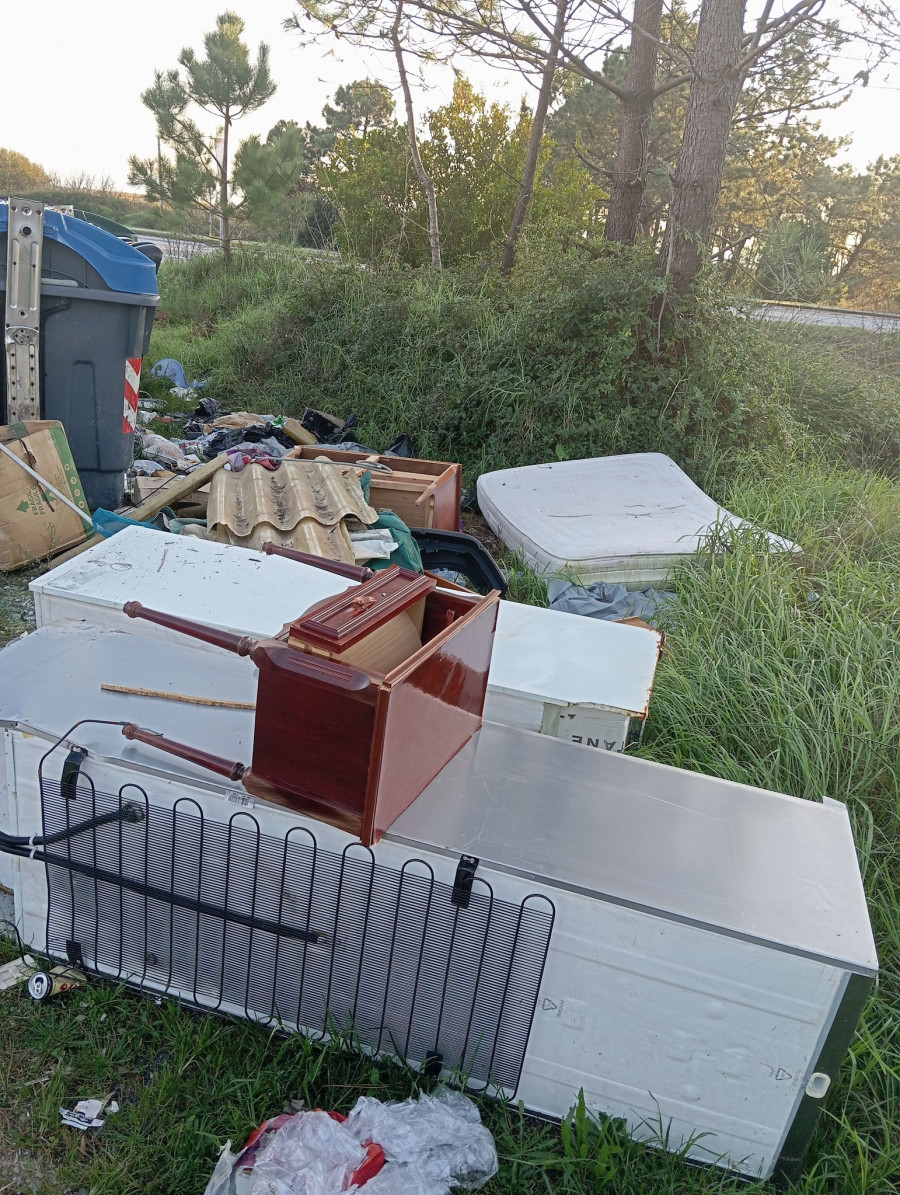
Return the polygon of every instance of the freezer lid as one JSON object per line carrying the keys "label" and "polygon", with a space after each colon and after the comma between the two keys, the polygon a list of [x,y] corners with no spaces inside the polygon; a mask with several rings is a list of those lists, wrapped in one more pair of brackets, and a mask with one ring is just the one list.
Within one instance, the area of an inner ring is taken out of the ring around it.
{"label": "freezer lid", "polygon": [[[819,804],[487,722],[392,826],[388,836],[419,848],[477,856],[485,865],[850,967],[864,974],[875,974],[877,960],[847,811],[838,801]],[[135,722],[213,753],[249,763],[253,730],[253,711],[211,708],[100,690],[102,684],[117,684],[246,702],[255,701],[257,672],[249,660],[176,642],[159,641],[73,622],[43,628],[5,648],[0,659],[0,724],[21,724],[60,736],[82,717]],[[214,777],[206,770],[123,739],[118,726],[79,727],[75,742],[133,765],[208,785]]]}
{"label": "freezer lid", "polygon": [[816,803],[606,751],[599,751],[487,722],[393,825],[388,836],[418,846],[473,855],[485,864],[620,903],[875,974],[878,963],[847,810],[840,802]]}
{"label": "freezer lid", "polygon": [[646,718],[662,637],[660,632],[507,601],[500,601],[489,678],[490,689],[504,694],[533,696],[540,701],[562,705],[581,704]]}
{"label": "freezer lid", "polygon": [[[183,643],[154,640],[117,631],[99,629],[83,622],[65,621],[39,630],[7,646],[0,655],[0,725],[17,725],[44,733],[52,741],[82,719],[101,719],[117,722],[131,722],[212,753],[249,764],[252,753],[254,710],[219,708],[104,690],[100,685],[118,685],[249,704],[255,703],[258,673],[251,660],[228,653],[199,649],[186,637]],[[120,727],[89,724],[75,730],[73,740],[94,753],[140,763],[174,778],[224,785],[211,771],[123,738]]]}
{"label": "freezer lid", "polygon": [[215,626],[261,637],[277,634],[284,624],[304,614],[313,604],[355,587],[357,583],[322,569],[302,565],[284,558],[208,541],[130,527],[31,582],[33,592],[119,609],[129,600],[138,600],[148,607]]}

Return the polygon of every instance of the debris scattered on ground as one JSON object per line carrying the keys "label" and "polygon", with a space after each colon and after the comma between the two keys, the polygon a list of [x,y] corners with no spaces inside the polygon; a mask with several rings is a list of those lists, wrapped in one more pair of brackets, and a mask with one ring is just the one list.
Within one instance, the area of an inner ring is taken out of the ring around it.
{"label": "debris scattered on ground", "polygon": [[173,391],[194,391],[204,388],[208,385],[208,381],[195,379],[188,383],[183,366],[177,359],[169,358],[163,358],[156,362],[150,371],[150,376],[156,378],[165,378],[173,381]]}
{"label": "debris scattered on ground", "polygon": [[200,457],[195,453],[186,454],[176,441],[170,440],[156,433],[143,430],[135,430],[135,446],[141,457],[156,461],[164,467],[184,472],[194,465],[199,464]]}
{"label": "debris scattered on ground", "polygon": [[163,474],[167,473],[171,476],[171,470],[167,469],[165,465],[156,460],[136,459],[133,463],[132,468],[137,475],[150,477],[159,474]]}
{"label": "debris scattered on ground", "polygon": [[32,974],[36,965],[35,960],[28,954],[0,966],[0,991],[11,989],[29,978]]}
{"label": "debris scattered on ground", "polygon": [[118,1112],[119,1108],[117,1101],[108,1096],[103,1099],[88,1099],[79,1101],[72,1110],[60,1107],[59,1111],[61,1119],[61,1123],[82,1130],[103,1128],[107,1116]]}
{"label": "debris scattered on ground", "polygon": [[58,965],[47,971],[36,971],[28,980],[28,991],[34,1000],[40,1001],[54,995],[65,993],[80,987],[86,982],[86,975],[70,967],[63,965]]}
{"label": "debris scattered on ground", "polygon": [[345,439],[348,431],[356,427],[356,417],[352,414],[345,421],[333,415],[314,409],[306,408],[303,415],[299,421],[304,428],[316,437],[316,442],[325,444],[332,443]]}
{"label": "debris scattered on ground", "polygon": [[393,552],[400,546],[393,538],[390,530],[384,528],[364,527],[362,530],[349,532],[356,562],[366,562],[374,559],[383,560],[388,560]]}

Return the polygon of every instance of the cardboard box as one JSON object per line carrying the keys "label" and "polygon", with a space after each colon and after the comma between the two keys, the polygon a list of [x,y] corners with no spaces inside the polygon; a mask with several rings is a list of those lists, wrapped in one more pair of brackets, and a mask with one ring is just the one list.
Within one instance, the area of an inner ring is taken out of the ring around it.
{"label": "cardboard box", "polygon": [[[0,571],[13,571],[79,543],[86,539],[87,525],[75,513],[43,487],[4,453],[0,453]],[[33,421],[0,427],[0,442],[90,516],[88,508],[63,427],[58,421]]]}

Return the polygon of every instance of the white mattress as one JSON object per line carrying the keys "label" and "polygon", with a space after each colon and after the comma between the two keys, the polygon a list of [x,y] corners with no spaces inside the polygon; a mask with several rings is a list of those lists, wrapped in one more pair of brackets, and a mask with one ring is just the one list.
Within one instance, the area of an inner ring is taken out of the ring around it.
{"label": "white mattress", "polygon": [[[597,580],[636,586],[664,584],[670,577],[675,566],[695,553],[712,526],[744,527],[748,524],[715,503],[667,456],[655,452],[549,463],[482,474],[477,484],[479,506],[489,525],[508,547],[521,553],[527,563],[540,572],[566,575],[588,583]],[[796,551],[792,542],[766,532],[773,550]]]}

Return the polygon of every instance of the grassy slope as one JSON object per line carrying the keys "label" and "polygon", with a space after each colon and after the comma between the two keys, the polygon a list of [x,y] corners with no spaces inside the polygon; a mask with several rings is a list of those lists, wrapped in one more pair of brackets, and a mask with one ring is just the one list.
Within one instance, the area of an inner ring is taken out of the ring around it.
{"label": "grassy slope", "polygon": [[[897,682],[900,647],[900,492],[886,477],[837,465],[801,449],[790,458],[772,452],[743,453],[740,468],[705,480],[730,509],[797,540],[804,552],[796,558],[771,558],[746,536],[716,563],[702,562],[679,577],[681,606],[659,669],[642,753],[658,760],[815,799],[826,793],[849,802],[883,967],[882,979],[827,1106],[798,1191],[806,1195],[889,1195],[900,1172],[900,982],[900,881],[895,846],[900,837]],[[201,1190],[223,1139],[241,1140],[255,1123],[298,1095],[312,1104],[346,1109],[361,1092],[405,1096],[415,1080],[396,1067],[371,1062],[151,1001],[99,982],[63,1002],[36,1007],[20,992],[0,995],[0,1169],[13,1150],[26,1150],[32,1179],[19,1189],[61,1193],[78,1185],[102,1193],[172,1195]],[[488,1193],[553,1191],[692,1194],[761,1190],[634,1145],[611,1126],[602,1133],[580,1122],[561,1132],[486,1101],[483,1111],[498,1140],[503,1166]],[[889,413],[897,383],[888,341],[830,340],[820,333],[783,358],[783,376],[793,376],[792,402],[816,395],[815,429],[838,428],[844,437],[828,448],[849,460],[864,450],[851,403],[854,393],[877,394]],[[85,1139],[57,1125],[59,1104],[116,1089],[123,1110],[98,1134]],[[165,328],[155,341],[158,356],[190,344],[184,325]],[[248,328],[273,299],[250,294],[238,318]],[[889,446],[895,427],[866,413],[869,432]],[[211,362],[197,337],[188,372]],[[524,577],[513,597],[538,598],[538,587]],[[212,318],[233,327],[224,305]],[[208,343],[225,334],[206,327]]]}
{"label": "grassy slope", "polygon": [[693,472],[706,471],[728,450],[760,440],[784,439],[789,432],[773,390],[757,383],[756,330],[718,304],[704,304],[695,322],[676,322],[657,353],[655,331],[647,313],[659,282],[638,252],[595,261],[575,256],[538,264],[525,260],[512,288],[476,271],[430,276],[404,272],[382,273],[271,254],[262,269],[257,258],[240,257],[228,279],[209,257],[164,276],[166,325],[156,333],[155,352],[182,358],[190,376],[211,372],[213,393],[229,402],[296,413],[306,405],[358,415],[363,441],[381,447],[404,430],[413,432],[422,455],[461,461],[471,479],[483,470],[538,460],[656,449],[666,451]]}

